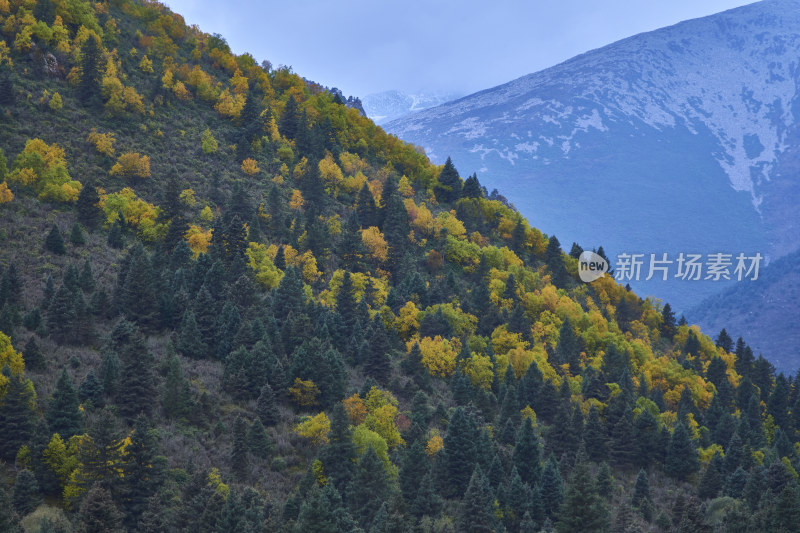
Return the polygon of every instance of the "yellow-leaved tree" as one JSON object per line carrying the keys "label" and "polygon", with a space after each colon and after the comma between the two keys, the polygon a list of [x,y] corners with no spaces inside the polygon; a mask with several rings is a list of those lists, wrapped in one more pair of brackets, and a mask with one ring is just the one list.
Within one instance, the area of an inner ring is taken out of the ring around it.
{"label": "yellow-leaved tree", "polygon": [[93,127],[87,138],[88,141],[94,145],[96,150],[100,153],[109,156],[113,156],[115,152],[114,145],[116,139],[114,133],[110,132],[106,133],[100,133]]}
{"label": "yellow-leaved tree", "polygon": [[243,160],[241,165],[241,169],[246,175],[252,176],[259,173],[260,169],[256,161],[252,158],[248,158]]}
{"label": "yellow-leaved tree", "polygon": [[110,174],[115,176],[118,175],[128,178],[146,178],[151,176],[150,165],[150,158],[146,155],[143,156],[135,152],[128,152],[119,156],[118,160],[111,169]]}
{"label": "yellow-leaved tree", "polygon": [[371,226],[361,231],[363,244],[373,258],[380,263],[386,262],[388,255],[388,244],[385,239],[384,236],[377,227]]}
{"label": "yellow-leaved tree", "polygon": [[24,149],[15,160],[8,178],[9,182],[31,189],[38,194],[39,199],[47,201],[62,202],[72,202],[76,201],[82,187],[80,182],[72,180],[67,170],[64,150],[55,143],[50,145],[38,138],[27,141]]}
{"label": "yellow-leaved tree", "polygon": [[3,181],[0,185],[0,204],[11,202],[13,200],[14,196],[12,192],[8,187],[6,181]]}
{"label": "yellow-leaved tree", "polygon": [[297,434],[310,440],[313,445],[320,446],[329,443],[328,435],[330,430],[330,420],[323,411],[313,417],[308,417],[293,429]]}

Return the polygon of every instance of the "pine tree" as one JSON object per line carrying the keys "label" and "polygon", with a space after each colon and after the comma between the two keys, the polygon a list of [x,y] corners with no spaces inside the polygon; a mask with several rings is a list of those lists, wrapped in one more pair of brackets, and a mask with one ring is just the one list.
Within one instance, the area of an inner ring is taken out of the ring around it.
{"label": "pine tree", "polygon": [[17,475],[12,494],[12,503],[17,513],[21,516],[25,516],[32,512],[41,503],[42,499],[38,483],[34,475],[30,470],[25,469],[20,472]]}
{"label": "pine tree", "polygon": [[720,332],[715,342],[715,346],[722,348],[727,352],[733,352],[733,341],[724,327]]}
{"label": "pine tree", "polygon": [[645,470],[644,469],[640,469],[634,484],[634,489],[631,501],[631,505],[638,507],[645,501],[652,501],[652,497],[650,492],[649,479]]}
{"label": "pine tree", "polygon": [[358,453],[352,440],[352,431],[350,427],[350,420],[341,402],[337,402],[332,409],[331,418],[331,429],[329,435],[329,443],[320,451],[320,459],[323,464],[329,482],[334,484],[346,492],[355,474],[355,465]]}
{"label": "pine tree", "polygon": [[[14,88],[14,86],[9,73],[10,69],[0,67],[0,104],[10,108],[15,104],[16,98],[16,94]],[[6,177],[3,174],[2,177]]]}
{"label": "pine tree", "polygon": [[453,203],[462,197],[462,181],[449,156],[438,178],[436,186],[434,187],[436,198],[439,203]]}
{"label": "pine tree", "polygon": [[91,105],[99,102],[101,94],[101,89],[100,84],[102,76],[100,71],[101,47],[96,37],[90,36],[84,43],[81,49],[81,78],[78,87],[78,94],[79,98],[84,105]]}
{"label": "pine tree", "polygon": [[94,183],[85,183],[80,192],[76,203],[77,221],[87,228],[88,231],[93,231],[101,224],[103,217],[103,213],[99,206],[100,198]]}
{"label": "pine tree", "polygon": [[441,511],[443,503],[441,498],[436,490],[433,482],[433,478],[430,472],[426,472],[418,482],[418,486],[409,496],[412,502],[410,509],[411,513],[419,518],[425,516],[436,517]]}
{"label": "pine tree", "polygon": [[247,435],[247,440],[248,448],[253,455],[262,459],[266,459],[271,451],[272,446],[268,435],[260,419],[257,418],[251,425]]}
{"label": "pine tree", "polygon": [[580,455],[572,471],[561,508],[556,530],[560,533],[585,532],[601,532],[606,530],[609,524],[608,511],[601,497],[597,491],[596,485],[591,476],[585,455]]}
{"label": "pine tree", "polygon": [[265,383],[261,389],[256,404],[256,413],[263,425],[268,426],[272,426],[276,424],[278,420],[278,412],[275,400],[275,396],[273,391],[269,384]]}
{"label": "pine tree", "polygon": [[382,503],[387,500],[389,492],[389,485],[384,466],[374,449],[369,445],[359,459],[353,479],[349,486],[347,494],[347,501],[353,517],[366,530],[374,522],[375,516]]}
{"label": "pine tree", "polygon": [[723,487],[724,479],[722,474],[723,464],[722,458],[719,454],[715,454],[702,477],[698,486],[698,497],[701,499],[711,499],[716,497]]}
{"label": "pine tree", "polygon": [[45,369],[46,363],[43,355],[36,340],[36,337],[31,337],[26,344],[23,350],[23,358],[26,364],[26,369],[34,371],[40,371]]}
{"label": "pine tree", "polygon": [[153,399],[157,397],[154,372],[154,359],[152,354],[147,348],[141,333],[134,329],[129,341],[122,348],[122,367],[120,375],[120,386],[116,396],[116,401],[120,415],[132,421],[141,413],[147,416],[151,414],[154,406]]}
{"label": "pine tree", "polygon": [[[167,370],[162,395],[162,405],[165,413],[168,418],[178,418],[187,417],[190,411],[192,402],[190,386],[184,375],[180,361],[176,354],[173,351],[167,361]],[[168,354],[171,349],[171,344],[168,348]]]}
{"label": "pine tree", "polygon": [[474,533],[496,530],[496,522],[494,514],[494,496],[487,480],[478,465],[473,472],[463,498],[460,510],[456,518],[456,525],[459,531]]}
{"label": "pine tree", "polygon": [[298,531],[314,531],[335,533],[353,531],[360,531],[357,524],[342,503],[341,496],[333,484],[327,483],[324,488],[320,489],[315,485],[301,506],[297,518],[296,527]]}
{"label": "pine tree", "polygon": [[53,224],[45,240],[45,249],[57,255],[62,255],[66,253],[66,249],[63,237],[57,225]]}
{"label": "pine tree", "polygon": [[422,442],[417,440],[410,446],[406,452],[401,465],[399,476],[399,482],[402,493],[407,502],[412,502],[415,500],[419,482],[429,471],[429,461],[425,453]]}
{"label": "pine tree", "polygon": [[476,174],[471,175],[465,180],[463,188],[462,193],[463,198],[467,198],[476,199],[484,197],[485,193],[478,179]]}
{"label": "pine tree", "polygon": [[69,239],[70,243],[76,246],[83,246],[86,242],[86,238],[83,229],[80,224],[76,222],[72,227]]}
{"label": "pine tree", "polygon": [[512,463],[517,469],[523,482],[532,486],[539,483],[540,478],[542,471],[540,460],[541,455],[539,440],[534,432],[531,420],[527,417],[523,422],[518,432],[516,442],[514,447]]}
{"label": "pine tree", "polygon": [[11,372],[7,365],[2,368],[2,376],[6,382],[5,393],[0,402],[0,433],[3,437],[0,441],[0,459],[10,462],[14,460],[16,454],[21,446],[25,444],[33,434],[35,410],[35,394],[32,381],[24,379],[22,375]]}
{"label": "pine tree", "polygon": [[470,479],[475,461],[475,432],[470,421],[463,408],[458,407],[454,412],[449,424],[447,434],[444,439],[444,446],[441,459],[443,463],[442,476],[438,481],[444,495],[448,497],[458,497],[463,493]]}
{"label": "pine tree", "polygon": [[23,531],[19,523],[19,516],[15,511],[10,497],[6,491],[4,486],[0,486],[0,531],[11,533],[20,533]]}
{"label": "pine tree", "polygon": [[91,402],[91,405],[95,407],[103,407],[104,403],[104,391],[103,386],[99,379],[96,376],[93,369],[90,369],[83,381],[81,383],[78,390],[78,398],[82,403]]}
{"label": "pine tree", "polygon": [[126,449],[127,456],[123,466],[123,508],[125,512],[125,522],[131,529],[139,520],[147,508],[150,496],[156,492],[164,479],[164,464],[158,456],[159,448],[157,431],[151,428],[146,418],[140,414],[133,425],[133,433],[130,438],[130,443]]}
{"label": "pine tree", "polygon": [[556,517],[563,500],[563,484],[562,479],[558,465],[552,455],[548,460],[543,471],[541,481],[541,495],[544,506],[544,512],[549,519],[553,519]]}
{"label": "pine tree", "polygon": [[550,271],[552,283],[559,288],[566,288],[569,276],[565,266],[560,243],[555,236],[551,236],[549,240],[545,253],[545,259],[547,266]]}
{"label": "pine tree", "polygon": [[72,436],[81,433],[82,424],[82,418],[79,408],[79,400],[77,392],[69,375],[64,368],[56,384],[56,388],[49,403],[46,415],[49,426],[52,433],[58,433],[65,440]]}
{"label": "pine tree", "polygon": [[289,140],[294,140],[298,134],[299,122],[298,102],[292,95],[288,99],[282,115],[278,125],[280,133]]}
{"label": "pine tree", "polygon": [[82,503],[77,517],[82,531],[86,533],[121,533],[124,531],[122,527],[122,520],[123,516],[116,507],[109,492],[97,484],[88,491]]}
{"label": "pine tree", "polygon": [[247,426],[245,422],[241,417],[237,417],[234,423],[233,432],[233,443],[231,455],[231,469],[238,479],[242,480],[246,480],[248,471],[249,463],[247,453]]}
{"label": "pine tree", "polygon": [[574,375],[580,374],[580,342],[573,329],[569,318],[565,318],[559,332],[559,339],[556,348],[556,357],[560,364],[569,364],[570,372]]}
{"label": "pine tree", "polygon": [[666,460],[664,468],[667,474],[678,479],[685,479],[699,469],[697,449],[690,437],[687,429],[682,421],[678,421],[669,442],[667,449]]}
{"label": "pine tree", "polygon": [[205,357],[208,351],[208,347],[203,341],[203,336],[200,331],[192,309],[187,309],[184,314],[179,329],[178,339],[176,345],[176,350],[183,355],[196,359]]}
{"label": "pine tree", "polygon": [[118,249],[122,249],[124,246],[124,237],[123,222],[118,217],[113,223],[110,229],[107,239],[107,244],[113,248]]}
{"label": "pine tree", "polygon": [[675,335],[677,328],[674,313],[669,303],[666,303],[662,309],[662,322],[660,328],[661,335],[670,340]]}
{"label": "pine tree", "polygon": [[369,343],[369,348],[364,366],[364,373],[376,379],[379,383],[383,383],[388,379],[391,369],[389,357],[388,353],[390,349],[389,343],[385,329],[381,324],[374,326],[374,332]]}

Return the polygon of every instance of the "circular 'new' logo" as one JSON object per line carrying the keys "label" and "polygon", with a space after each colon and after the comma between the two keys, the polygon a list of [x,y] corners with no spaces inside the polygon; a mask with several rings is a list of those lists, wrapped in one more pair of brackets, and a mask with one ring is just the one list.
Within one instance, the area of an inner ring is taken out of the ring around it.
{"label": "circular 'new' logo", "polygon": [[600,278],[609,271],[609,266],[607,261],[601,256],[591,251],[583,251],[579,257],[578,267],[580,279],[588,284]]}

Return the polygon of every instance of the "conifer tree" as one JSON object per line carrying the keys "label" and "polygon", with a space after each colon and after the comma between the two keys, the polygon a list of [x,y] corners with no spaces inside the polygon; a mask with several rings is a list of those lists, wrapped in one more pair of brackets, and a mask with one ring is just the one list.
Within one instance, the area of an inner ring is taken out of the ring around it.
{"label": "conifer tree", "polygon": [[565,266],[560,243],[555,236],[551,236],[549,240],[545,253],[545,260],[550,272],[552,281],[555,286],[559,288],[566,288],[567,283],[569,276]]}
{"label": "conifer tree", "polygon": [[675,334],[677,329],[674,312],[673,312],[670,304],[666,303],[662,309],[662,322],[660,328],[661,335],[670,340]]}
{"label": "conifer tree", "polygon": [[374,522],[375,516],[381,505],[388,498],[389,488],[387,476],[382,462],[372,447],[368,446],[359,459],[352,482],[348,486],[347,501],[353,517],[366,530]]}
{"label": "conifer tree", "polygon": [[33,384],[28,380],[24,379],[22,375],[11,372],[7,365],[2,368],[2,377],[6,379],[5,393],[0,400],[0,433],[3,437],[0,441],[0,459],[9,462],[13,461],[20,447],[26,443],[33,434],[35,411],[35,395]]}
{"label": "conifer tree", "polygon": [[26,369],[34,371],[39,371],[44,370],[46,363],[43,355],[36,340],[36,337],[31,337],[26,344],[23,350],[23,358],[26,364]]}
{"label": "conifer tree", "polygon": [[253,455],[262,459],[266,459],[270,452],[272,447],[269,437],[260,419],[257,418],[251,425],[247,434],[247,440],[248,448]]}
{"label": "conifer tree", "polygon": [[29,469],[24,469],[18,473],[14,485],[12,496],[12,503],[17,513],[21,516],[25,516],[32,512],[41,503],[42,499],[38,483],[33,473]]}
{"label": "conifer tree", "polygon": [[180,361],[176,354],[173,351],[167,362],[167,370],[162,395],[162,405],[165,413],[168,418],[179,418],[188,416],[190,409],[192,400],[189,384],[184,375]]}
{"label": "conifer tree", "polygon": [[116,401],[120,415],[132,421],[141,413],[147,416],[151,415],[154,404],[153,400],[156,396],[156,392],[154,372],[154,359],[152,354],[146,346],[142,335],[136,329],[122,348],[122,367],[120,375],[120,386],[116,396]]}
{"label": "conifer tree", "polygon": [[320,451],[320,459],[323,464],[329,482],[333,483],[347,493],[355,473],[356,467],[357,452],[352,440],[352,431],[350,427],[350,420],[341,402],[337,402],[332,409],[331,418],[331,429],[329,435],[329,443]]}
{"label": "conifer tree", "polygon": [[496,520],[494,514],[494,496],[487,480],[479,466],[476,466],[465,492],[459,513],[456,517],[456,524],[459,531],[474,533],[488,531],[494,531],[496,527]]}
{"label": "conifer tree", "polygon": [[89,402],[96,407],[103,407],[104,403],[104,391],[103,386],[99,379],[96,376],[93,369],[90,369],[86,376],[79,386],[78,393],[79,400],[83,403]]}
{"label": "conifer tree", "polygon": [[437,181],[435,188],[436,199],[440,203],[453,203],[462,197],[462,181],[455,168],[450,157],[448,157]]}
{"label": "conifer tree", "polygon": [[664,469],[667,474],[678,479],[685,479],[699,469],[697,449],[690,437],[687,429],[683,422],[679,420],[676,425],[668,444]]}
{"label": "conifer tree", "polygon": [[87,228],[90,232],[95,230],[99,226],[102,221],[103,214],[99,206],[100,198],[94,183],[85,183],[81,189],[76,203],[77,221]]}
{"label": "conifer tree", "polygon": [[53,224],[45,240],[45,249],[57,255],[62,255],[66,253],[65,243],[62,235],[57,225]]}
{"label": "conifer tree", "polygon": [[442,476],[439,480],[439,485],[444,495],[450,497],[458,497],[463,493],[470,479],[475,461],[475,432],[470,421],[463,408],[458,407],[454,412],[449,424],[447,433],[443,441],[444,446],[441,459],[443,463]]}
{"label": "conifer tree", "polygon": [[79,408],[79,400],[78,395],[71,378],[64,368],[56,384],[56,388],[50,400],[46,414],[51,433],[57,433],[65,440],[72,436],[80,433],[82,425],[82,418]]}
{"label": "conifer tree", "polygon": [[124,237],[123,222],[118,218],[113,222],[108,235],[107,240],[107,244],[113,248],[118,249],[122,249],[124,246]]}
{"label": "conifer tree", "polygon": [[81,76],[78,88],[78,94],[79,98],[84,105],[91,105],[99,102],[101,94],[101,89],[100,84],[102,76],[100,70],[101,50],[100,44],[95,36],[91,35],[84,43],[81,49]]}
{"label": "conifer tree", "polygon": [[231,455],[231,469],[238,479],[245,480],[247,476],[249,463],[247,453],[248,448],[247,443],[247,425],[243,418],[237,417],[234,422],[232,438],[233,445]]}
{"label": "conifer tree", "polygon": [[525,418],[518,432],[513,454],[513,465],[518,471],[523,482],[531,485],[538,484],[542,473],[542,468],[540,463],[541,457],[540,446],[539,441],[534,432],[530,418]]}
{"label": "conifer tree", "polygon": [[645,500],[652,501],[652,497],[650,491],[649,479],[647,473],[644,469],[640,469],[635,482],[631,503],[634,506],[640,506]]}
{"label": "conifer tree", "polygon": [[88,533],[121,533],[125,530],[122,527],[122,514],[115,505],[110,493],[99,485],[95,485],[87,493],[82,503],[77,517],[82,531]]}
{"label": "conifer tree", "polygon": [[265,383],[260,390],[260,391],[256,404],[256,414],[264,426],[272,426],[276,424],[278,420],[278,412],[274,393],[269,383]]}
{"label": "conifer tree", "polygon": [[605,532],[609,524],[608,511],[603,500],[597,491],[596,483],[591,476],[588,463],[584,454],[580,453],[576,463],[571,473],[568,485],[560,511],[559,518],[556,529],[559,533],[584,532]]}
{"label": "conifer tree", "polygon": [[69,239],[70,243],[76,246],[82,246],[86,244],[86,238],[82,228],[80,224],[76,222],[72,227],[71,230]]}
{"label": "conifer tree", "polygon": [[541,495],[544,507],[544,512],[549,519],[553,519],[558,516],[559,509],[563,500],[563,484],[562,479],[558,465],[553,456],[551,455],[546,464],[543,471],[541,481]]}

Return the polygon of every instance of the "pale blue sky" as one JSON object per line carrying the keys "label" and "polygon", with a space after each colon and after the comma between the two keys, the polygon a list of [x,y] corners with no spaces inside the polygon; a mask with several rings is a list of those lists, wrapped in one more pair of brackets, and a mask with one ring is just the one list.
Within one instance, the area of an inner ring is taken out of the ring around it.
{"label": "pale blue sky", "polygon": [[205,32],[222,34],[236,53],[250,52],[259,62],[266,58],[274,65],[290,65],[299,74],[329,87],[338,86],[345,94],[359,96],[391,88],[407,92],[430,91],[452,91],[466,94],[497,85],[556,64],[576,55],[632,35],[750,3],[736,0],[557,0],[495,0],[490,2],[463,0],[408,0],[401,2],[390,0],[291,0],[269,1],[225,0],[164,0],[174,11],[183,15],[189,24],[196,24]]}

